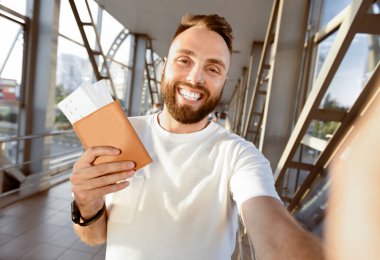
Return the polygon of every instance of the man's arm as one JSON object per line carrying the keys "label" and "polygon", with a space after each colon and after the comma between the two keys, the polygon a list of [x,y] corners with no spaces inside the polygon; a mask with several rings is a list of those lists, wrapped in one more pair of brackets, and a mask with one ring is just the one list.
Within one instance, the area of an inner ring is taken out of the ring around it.
{"label": "man's arm", "polygon": [[[73,168],[73,173],[70,178],[76,204],[83,219],[89,219],[95,215],[103,206],[105,202],[104,195],[115,192],[125,188],[130,184],[125,180],[135,175],[134,162],[116,162],[104,163],[94,166],[93,163],[97,157],[107,155],[115,155],[119,154],[120,150],[110,147],[94,147],[87,150],[76,163]],[[75,224],[73,228],[82,241],[90,245],[97,245],[106,242],[107,226],[107,212],[96,221],[88,226],[82,226]]]}
{"label": "man's arm", "polygon": [[102,244],[106,242],[107,226],[107,219],[106,212],[103,216],[94,223],[88,226],[82,226],[74,224],[73,226],[74,228],[75,233],[79,236],[82,241],[89,245],[94,246]]}
{"label": "man's arm", "polygon": [[322,244],[318,239],[298,225],[294,219],[277,199],[270,197],[266,197],[262,196],[249,199],[243,203],[241,210],[241,214],[250,239],[253,245],[257,258],[261,260],[272,259],[276,260],[281,259],[323,259],[323,251]]}

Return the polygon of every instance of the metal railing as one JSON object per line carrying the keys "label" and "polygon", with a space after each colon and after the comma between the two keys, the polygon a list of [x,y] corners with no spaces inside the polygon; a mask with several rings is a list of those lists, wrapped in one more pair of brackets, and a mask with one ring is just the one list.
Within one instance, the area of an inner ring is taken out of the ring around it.
{"label": "metal railing", "polygon": [[[43,155],[43,151],[46,146],[41,146],[41,157],[37,159],[12,163],[12,160],[3,153],[5,149],[1,149],[0,176],[0,185],[5,185],[4,184],[4,176],[9,175],[19,182],[19,186],[3,192],[1,186],[0,193],[0,203],[1,207],[12,203],[25,197],[41,191],[50,187],[57,183],[68,180],[68,177],[75,162],[82,153],[83,149],[79,142],[76,138],[74,130],[61,130],[44,133],[22,136],[11,136],[3,138],[0,138],[0,144],[2,148],[4,143],[25,141],[51,137],[64,137],[68,141],[72,140],[76,142],[61,143],[61,145],[73,144],[77,148],[69,149],[65,151],[47,155]],[[43,170],[39,172],[34,172],[26,176],[23,172],[23,168],[32,164],[42,162],[44,165]],[[55,144],[47,144],[51,146]],[[41,187],[38,189],[35,187]]]}

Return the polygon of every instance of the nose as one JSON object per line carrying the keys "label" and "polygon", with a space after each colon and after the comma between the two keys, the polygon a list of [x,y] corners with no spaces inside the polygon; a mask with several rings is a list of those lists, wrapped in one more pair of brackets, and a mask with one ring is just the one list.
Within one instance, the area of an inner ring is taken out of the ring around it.
{"label": "nose", "polygon": [[196,65],[192,67],[192,68],[189,72],[186,79],[189,83],[191,83],[195,85],[204,85],[204,74],[202,67],[198,65]]}

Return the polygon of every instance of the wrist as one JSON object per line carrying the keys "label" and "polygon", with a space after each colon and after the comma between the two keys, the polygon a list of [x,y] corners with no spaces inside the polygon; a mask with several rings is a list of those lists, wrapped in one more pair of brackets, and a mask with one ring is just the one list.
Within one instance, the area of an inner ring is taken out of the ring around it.
{"label": "wrist", "polygon": [[79,211],[82,218],[82,219],[86,219],[90,218],[96,214],[103,206],[105,203],[104,199],[98,199],[88,202],[83,202],[83,200],[79,200],[76,196],[74,196],[74,200],[77,207]]}
{"label": "wrist", "polygon": [[75,200],[73,200],[71,206],[71,213],[72,221],[76,224],[80,225],[81,226],[87,226],[95,222],[99,219],[104,215],[106,210],[106,206],[104,202],[103,201],[102,207],[98,210],[91,214],[87,212],[85,213],[87,214],[82,213],[77,205]]}
{"label": "wrist", "polygon": [[77,203],[77,205],[82,219],[85,220],[86,220],[92,217],[98,212],[100,211],[105,203],[103,202],[99,203],[95,204],[97,205],[84,207],[79,207]]}

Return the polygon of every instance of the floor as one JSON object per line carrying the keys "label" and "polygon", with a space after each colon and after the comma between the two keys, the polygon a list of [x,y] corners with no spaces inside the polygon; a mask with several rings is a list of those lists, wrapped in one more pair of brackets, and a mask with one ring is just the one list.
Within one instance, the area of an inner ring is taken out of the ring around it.
{"label": "floor", "polygon": [[55,259],[62,260],[81,260],[94,259],[98,260],[105,258],[105,246],[90,247],[80,241],[73,231],[70,213],[71,193],[69,182],[64,182],[46,191],[5,208],[0,211],[0,260],[26,259],[29,260],[51,260]]}

